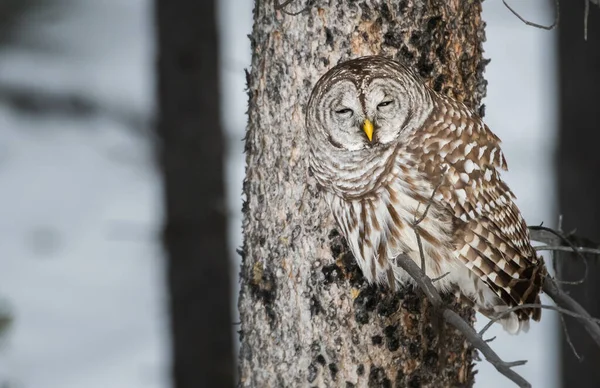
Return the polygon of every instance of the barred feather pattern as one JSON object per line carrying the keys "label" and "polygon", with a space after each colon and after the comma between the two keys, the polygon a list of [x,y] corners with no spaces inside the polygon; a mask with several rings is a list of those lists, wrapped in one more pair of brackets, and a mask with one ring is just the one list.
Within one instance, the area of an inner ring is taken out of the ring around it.
{"label": "barred feather pattern", "polygon": [[[532,248],[526,224],[514,202],[515,196],[501,178],[498,170],[507,170],[507,165],[500,147],[500,141],[479,118],[461,103],[440,95],[423,85],[416,98],[421,98],[420,105],[429,108],[411,114],[416,126],[403,131],[401,141],[375,152],[364,151],[341,155],[322,150],[318,139],[311,139],[310,164],[319,183],[324,189],[334,217],[367,280],[394,287],[397,282],[403,284],[411,282],[411,278],[393,262],[399,254],[406,254],[421,266],[421,261],[415,229],[422,241],[426,274],[431,278],[441,278],[434,283],[442,291],[455,293],[485,315],[493,317],[510,307],[528,303],[538,303],[545,267]],[[528,329],[529,319],[540,320],[540,308],[525,308],[506,314],[500,322],[508,332],[513,333]],[[410,83],[416,78],[408,69],[400,68],[411,77]]]}

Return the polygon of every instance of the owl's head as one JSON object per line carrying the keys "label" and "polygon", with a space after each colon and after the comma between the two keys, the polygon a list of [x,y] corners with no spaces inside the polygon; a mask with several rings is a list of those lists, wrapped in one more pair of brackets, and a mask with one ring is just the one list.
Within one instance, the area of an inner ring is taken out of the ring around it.
{"label": "owl's head", "polygon": [[402,134],[410,132],[419,127],[431,111],[431,97],[421,79],[402,64],[380,56],[368,56],[341,63],[322,76],[315,86],[308,104],[306,120],[307,133],[311,144],[318,144],[321,149],[338,153],[341,151],[352,152],[392,146],[402,140]]}

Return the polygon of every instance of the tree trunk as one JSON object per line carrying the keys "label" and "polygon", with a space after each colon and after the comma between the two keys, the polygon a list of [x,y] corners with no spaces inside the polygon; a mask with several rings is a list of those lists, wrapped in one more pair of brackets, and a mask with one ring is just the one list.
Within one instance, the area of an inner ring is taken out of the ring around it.
{"label": "tree trunk", "polygon": [[[600,183],[597,178],[600,167],[600,155],[598,151],[600,114],[598,107],[600,84],[600,52],[598,48],[600,41],[600,9],[592,3],[589,14],[587,43],[584,39],[584,1],[578,1],[561,8],[561,20],[559,28],[559,51],[560,121],[557,162],[559,205],[559,211],[564,217],[563,229],[568,232],[576,228],[577,234],[598,242],[600,238]],[[563,387],[600,387],[600,351],[575,319],[565,317],[568,332],[576,350],[583,359],[579,360],[563,336],[561,343]],[[587,255],[587,273],[584,264],[575,254],[559,253],[557,271],[560,279],[575,281],[586,275],[585,283],[577,285],[564,285],[563,288],[593,316],[600,317],[600,262],[597,256]],[[597,247],[594,243],[582,239],[574,242],[578,245]]]}
{"label": "tree trunk", "polygon": [[[304,128],[305,107],[310,93],[319,76],[341,61],[365,55],[382,54],[413,66],[436,90],[451,96],[478,110],[486,85],[482,75],[486,62],[482,57],[484,34],[480,1],[464,0],[393,0],[372,1],[359,0],[322,3],[293,1],[282,8],[272,1],[256,1],[254,13],[254,29],[252,35],[252,70],[248,77],[249,121],[246,140],[247,168],[244,189],[244,240],[239,309],[241,318],[240,380],[243,386],[262,387],[315,386],[400,386],[415,387],[470,386],[473,382],[472,364],[473,350],[453,328],[437,326],[426,301],[413,289],[402,289],[393,295],[389,290],[367,285],[345,243],[336,231],[328,209],[307,171],[307,149]],[[473,319],[473,311],[456,305],[465,318]]]}
{"label": "tree trunk", "polygon": [[223,174],[223,136],[220,124],[218,82],[218,57],[214,0],[156,0],[156,15],[158,35],[158,103],[160,112],[158,122],[160,161],[164,179],[166,223],[164,231],[164,244],[166,249],[170,303],[174,388],[219,387],[231,387],[234,383],[234,375],[231,333],[229,266],[227,253]]}

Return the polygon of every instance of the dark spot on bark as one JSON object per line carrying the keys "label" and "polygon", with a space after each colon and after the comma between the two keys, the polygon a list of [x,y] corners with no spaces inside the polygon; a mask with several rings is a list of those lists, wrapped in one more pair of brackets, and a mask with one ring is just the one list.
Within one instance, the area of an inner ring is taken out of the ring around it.
{"label": "dark spot on bark", "polygon": [[389,351],[395,351],[399,349],[400,343],[399,338],[398,327],[396,326],[389,325],[384,329],[384,333],[386,341],[386,345]]}
{"label": "dark spot on bark", "polygon": [[264,236],[260,236],[259,240],[259,244],[261,247],[265,247],[264,246],[266,242],[266,238]]}
{"label": "dark spot on bark", "polygon": [[325,29],[326,41],[325,40],[326,45],[328,45],[333,48],[334,39],[333,34],[330,29],[326,27]]}
{"label": "dark spot on bark", "polygon": [[311,317],[313,317],[324,311],[322,307],[320,302],[317,297],[313,295],[310,300],[310,307]]}
{"label": "dark spot on bark", "polygon": [[369,375],[368,388],[391,388],[391,382],[388,378],[383,368],[373,367],[372,365]]}
{"label": "dark spot on bark", "polygon": [[397,388],[404,388],[406,385],[404,381],[404,378],[405,376],[401,369],[399,369],[394,383],[394,387]]}
{"label": "dark spot on bark", "polygon": [[361,35],[364,41],[365,42],[369,42],[369,34],[368,36],[367,32],[363,32]]}
{"label": "dark spot on bark", "polygon": [[408,0],[402,0],[398,2],[398,9],[399,13],[403,14],[406,12],[408,5]]}
{"label": "dark spot on bark", "polygon": [[417,343],[413,342],[411,342],[408,347],[408,350],[411,357],[415,358],[419,356],[420,351],[420,347]]}
{"label": "dark spot on bark", "polygon": [[433,89],[437,92],[441,92],[443,85],[445,81],[445,76],[442,74],[435,78],[433,85]]}
{"label": "dark spot on bark", "polygon": [[[321,57],[320,59],[324,66],[328,67],[330,63],[329,59],[325,58],[326,57]],[[313,173],[311,174],[314,174],[310,176],[312,176],[315,174]],[[311,171],[312,173],[312,168]]]}
{"label": "dark spot on bark", "polygon": [[429,350],[425,353],[424,357],[424,361],[426,366],[432,368],[438,363],[438,355],[435,351],[431,350]]}
{"label": "dark spot on bark", "polygon": [[398,311],[400,300],[400,296],[396,293],[388,292],[383,298],[377,307],[377,311],[380,316],[384,317],[388,317]]}
{"label": "dark spot on bark", "polygon": [[402,47],[400,50],[399,54],[401,58],[404,62],[409,63],[413,61],[414,59],[414,54],[410,52],[410,51],[406,46],[402,46]]}
{"label": "dark spot on bark", "polygon": [[389,8],[389,3],[385,2],[380,9],[380,14],[382,18],[388,21],[391,20],[391,11]]}
{"label": "dark spot on bark", "polygon": [[357,368],[357,375],[359,376],[363,376],[365,372],[365,369],[363,364],[359,364]]}
{"label": "dark spot on bark", "polygon": [[434,342],[435,338],[435,333],[432,327],[431,326],[427,326],[424,330],[425,337],[430,344],[431,344]]}
{"label": "dark spot on bark", "polygon": [[376,335],[371,338],[372,344],[376,346],[380,346],[383,342],[383,340],[382,336],[378,335]]}
{"label": "dark spot on bark", "polygon": [[334,363],[330,363],[328,366],[331,376],[333,380],[337,380],[336,379],[338,371],[338,368],[336,364]]}
{"label": "dark spot on bark", "polygon": [[347,278],[349,278],[351,285],[356,288],[360,288],[367,283],[353,255],[350,251],[346,251],[341,257],[341,262],[344,268]]}
{"label": "dark spot on bark", "polygon": [[352,388],[356,387],[356,385],[348,381],[346,381],[346,388]]}
{"label": "dark spot on bark", "polygon": [[274,327],[276,315],[272,305],[276,298],[277,294],[277,284],[275,281],[275,277],[268,267],[265,269],[259,261],[254,266],[248,283],[251,293],[255,299],[259,300],[264,306],[270,325]]}
{"label": "dark spot on bark", "polygon": [[374,310],[379,300],[379,295],[377,291],[375,286],[370,285],[363,289],[360,293],[354,302],[355,314],[355,318],[357,322],[361,324],[365,324],[369,322],[369,313]]}
{"label": "dark spot on bark", "polygon": [[316,357],[316,361],[323,366],[325,366],[326,362],[325,357],[321,354],[320,354]]}
{"label": "dark spot on bark", "polygon": [[327,265],[322,268],[322,272],[325,278],[325,284],[329,285],[330,284],[340,279],[340,270],[338,266],[334,264],[329,264],[331,265]]}
{"label": "dark spot on bark", "polygon": [[355,345],[359,345],[360,343],[360,336],[357,330],[356,329],[352,329],[352,336],[351,334],[352,343]]}
{"label": "dark spot on bark", "polygon": [[418,46],[421,41],[422,35],[423,34],[419,31],[414,31],[411,35],[409,41],[411,45]]}
{"label": "dark spot on bark", "polygon": [[439,25],[442,20],[442,17],[440,16],[434,16],[429,19],[427,23],[427,31],[430,33],[434,31]]}
{"label": "dark spot on bark", "polygon": [[361,2],[360,5],[360,7],[362,11],[362,20],[367,20],[371,19],[371,10],[366,3],[367,2]]}
{"label": "dark spot on bark", "polygon": [[431,63],[427,57],[426,53],[424,52],[421,56],[417,64],[417,68],[421,77],[425,78],[429,78],[429,77],[434,69],[434,64]]}
{"label": "dark spot on bark", "polygon": [[384,44],[398,49],[404,46],[403,45],[403,44],[401,35],[392,31],[389,31],[384,34],[383,38]]}
{"label": "dark spot on bark", "polygon": [[316,378],[318,373],[318,369],[316,365],[313,363],[311,363],[308,368],[308,374],[307,379],[309,383],[310,383],[314,382]]}
{"label": "dark spot on bark", "polygon": [[441,45],[437,47],[435,51],[437,57],[442,64],[445,64],[447,60],[446,55],[445,49],[443,45]]}
{"label": "dark spot on bark", "polygon": [[402,308],[406,310],[410,313],[415,314],[420,312],[420,298],[416,294],[413,289],[405,288],[404,300],[402,302]]}
{"label": "dark spot on bark", "polygon": [[418,375],[413,375],[410,379],[407,385],[407,387],[412,388],[420,388],[421,386],[421,376],[417,374]]}

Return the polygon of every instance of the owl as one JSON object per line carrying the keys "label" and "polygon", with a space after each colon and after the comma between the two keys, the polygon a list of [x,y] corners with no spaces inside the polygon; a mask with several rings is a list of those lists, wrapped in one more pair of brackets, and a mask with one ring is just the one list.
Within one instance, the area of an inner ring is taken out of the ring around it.
{"label": "owl", "polygon": [[[330,207],[337,224],[364,275],[369,282],[392,286],[411,283],[412,278],[394,263],[397,255],[406,254],[421,267],[421,251],[424,256],[424,269],[439,291],[454,293],[488,317],[496,317],[512,306],[540,302],[539,295],[546,268],[532,247],[526,224],[514,202],[515,197],[498,172],[508,168],[497,137],[466,105],[433,91],[408,67],[384,57],[370,56],[341,63],[322,76],[313,89],[306,111],[306,132],[309,149],[308,160],[310,168]],[[499,321],[510,334],[528,330],[530,317],[537,321],[542,317],[540,308],[522,308],[506,314]],[[419,250],[417,234],[422,243]]]}

